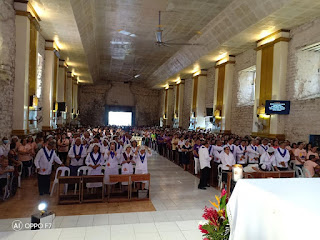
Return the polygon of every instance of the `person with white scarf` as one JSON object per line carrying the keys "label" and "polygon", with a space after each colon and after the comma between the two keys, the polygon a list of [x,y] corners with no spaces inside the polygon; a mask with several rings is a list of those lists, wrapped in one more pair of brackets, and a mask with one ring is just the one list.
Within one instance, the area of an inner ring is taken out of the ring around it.
{"label": "person with white scarf", "polygon": [[110,183],[109,175],[118,175],[119,173],[118,162],[119,164],[120,155],[116,150],[116,143],[115,141],[111,141],[110,145],[110,149],[106,151],[105,156],[104,154],[105,166],[104,184],[108,184],[112,185],[117,183]]}
{"label": "person with white scarf", "polygon": [[[88,175],[102,175],[102,166],[104,163],[104,159],[102,154],[100,151],[100,144],[98,143],[94,143],[92,152],[87,155],[86,162],[85,160],[86,165],[90,167],[90,170]],[[100,187],[103,185],[100,183],[87,183],[87,187],[90,188],[96,187]]]}
{"label": "person with white scarf", "polygon": [[[121,174],[133,174],[133,164],[135,164],[135,157],[131,152],[131,147],[130,145],[126,145],[124,148],[124,152],[122,153],[121,154],[121,166],[122,164],[121,170]],[[128,183],[127,182],[123,182],[122,185],[128,185]]]}
{"label": "person with white scarf", "polygon": [[77,176],[77,172],[80,167],[84,165],[84,159],[86,158],[87,154],[87,152],[85,146],[82,144],[81,139],[80,137],[79,137],[75,139],[75,143],[70,149],[68,153],[68,157],[70,158],[70,166],[69,164],[70,171],[70,175],[73,176]]}
{"label": "person with white scarf", "polygon": [[[135,153],[135,164],[136,162],[135,174],[147,174],[148,172],[147,164],[148,160],[148,158],[152,156],[150,149],[144,146],[140,147],[139,146],[137,150]],[[138,189],[145,189],[145,187],[146,181],[142,181],[140,186],[140,182],[138,182]]]}

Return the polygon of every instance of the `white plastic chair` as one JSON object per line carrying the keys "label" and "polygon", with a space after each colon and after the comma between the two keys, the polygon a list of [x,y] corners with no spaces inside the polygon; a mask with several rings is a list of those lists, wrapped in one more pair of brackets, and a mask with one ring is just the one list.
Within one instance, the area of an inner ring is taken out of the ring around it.
{"label": "white plastic chair", "polygon": [[302,169],[303,173],[306,178],[312,178],[311,174],[309,170],[303,167]]}
{"label": "white plastic chair", "polygon": [[3,200],[7,199],[10,195],[9,189],[10,181],[11,180],[10,177],[10,173],[7,173],[7,183],[4,189],[4,191]]}
{"label": "white plastic chair", "polygon": [[18,172],[18,187],[21,188],[21,178],[23,166],[22,162],[18,167],[19,171]]}
{"label": "white plastic chair", "polygon": [[[77,171],[77,176],[80,176],[80,174],[83,175],[89,175],[91,168],[87,166],[81,166]],[[75,185],[74,194],[76,194],[77,186],[77,182]]]}
{"label": "white plastic chair", "polygon": [[[56,172],[55,177],[51,191],[50,196],[52,196],[54,192],[55,186],[57,183],[58,185],[58,175],[60,171],[61,173],[60,177],[61,176],[70,176],[70,169],[67,167],[60,167],[58,168],[57,168]],[[68,185],[69,184],[65,184],[65,185],[64,193],[66,194],[67,193]]]}
{"label": "white plastic chair", "polygon": [[221,191],[222,187],[222,164],[219,164],[218,167],[218,178],[217,176],[218,180],[218,186]]}
{"label": "white plastic chair", "polygon": [[297,169],[296,168],[296,166],[294,160],[290,160],[289,163],[290,168],[293,170]]}
{"label": "white plastic chair", "polygon": [[295,171],[297,178],[304,178],[305,177],[303,171],[300,167],[296,167]]}

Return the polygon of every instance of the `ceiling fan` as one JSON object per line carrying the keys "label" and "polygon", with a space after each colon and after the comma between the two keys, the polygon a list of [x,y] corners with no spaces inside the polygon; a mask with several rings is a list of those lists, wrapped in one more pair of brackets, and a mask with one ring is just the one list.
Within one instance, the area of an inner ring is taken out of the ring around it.
{"label": "ceiling fan", "polygon": [[128,77],[130,77],[130,81],[132,79],[138,79],[141,75],[142,74],[136,73],[135,67],[134,69],[135,64],[135,60],[134,58],[132,70],[132,74],[128,74],[120,72],[119,73]]}
{"label": "ceiling fan", "polygon": [[161,27],[161,11],[159,11],[159,22],[158,29],[157,29],[155,34],[156,36],[156,40],[155,45],[159,46],[160,47],[164,46],[165,47],[169,47],[177,45],[186,46],[199,46],[199,44],[187,43],[176,43],[170,42],[174,40],[171,40],[163,41],[163,35],[162,37],[163,29]]}

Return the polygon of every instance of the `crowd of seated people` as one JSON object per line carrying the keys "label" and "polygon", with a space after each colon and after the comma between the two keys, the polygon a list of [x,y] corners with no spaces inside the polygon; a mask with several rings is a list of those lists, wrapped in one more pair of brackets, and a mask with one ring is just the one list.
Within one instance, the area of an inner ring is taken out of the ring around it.
{"label": "crowd of seated people", "polygon": [[[83,166],[89,167],[88,175],[100,175],[104,174],[104,183],[112,185],[109,180],[109,175],[124,174],[144,174],[148,173],[147,162],[152,153],[150,149],[144,145],[138,146],[137,141],[132,138],[132,130],[125,131],[119,128],[105,127],[107,128],[95,128],[91,129],[83,128],[75,129],[71,130],[67,129],[58,129],[53,132],[44,133],[40,133],[35,136],[29,136],[20,138],[13,136],[10,142],[7,138],[3,138],[0,148],[0,156],[1,160],[0,177],[6,179],[9,172],[14,172],[23,179],[28,178],[33,175],[37,175],[39,195],[50,194],[50,178],[55,165],[66,166],[70,169],[70,176],[76,176],[79,174],[78,169]],[[145,182],[137,182],[138,189],[145,189]],[[8,181],[0,180],[2,191],[5,187]]]}
{"label": "crowd of seated people", "polygon": [[[226,182],[226,172],[231,171],[233,165],[237,163],[242,165],[245,172],[260,171],[283,171],[300,168],[305,177],[318,177],[320,172],[318,147],[310,144],[305,144],[302,142],[291,144],[288,140],[284,141],[280,141],[276,139],[263,139],[258,137],[254,138],[250,136],[241,137],[236,135],[231,135],[207,133],[200,131],[184,131],[177,129],[155,129],[146,132],[152,143],[157,144],[157,149],[161,155],[165,156],[183,166],[185,170],[188,170],[190,161],[184,159],[187,154],[191,156],[188,160],[193,159],[193,170],[195,175],[199,174],[200,170],[206,174],[200,174],[204,179],[200,181],[199,188],[204,190],[208,185],[208,170],[205,168],[212,168],[210,171],[214,178],[218,176],[218,166],[220,165],[222,169],[222,180]],[[192,148],[191,152],[189,148],[190,144]],[[198,154],[201,149],[202,154]]]}
{"label": "crowd of seated people", "polygon": [[[150,147],[183,167],[185,171],[192,171],[196,175],[201,172],[200,189],[204,189],[209,186],[208,181],[210,173],[215,178],[218,174],[218,165],[222,168],[223,173],[231,171],[232,165],[237,163],[242,165],[245,171],[284,171],[289,169],[290,162],[292,167],[307,170],[307,177],[319,176],[319,160],[318,147],[300,142],[291,144],[288,140],[281,142],[276,139],[271,140],[252,137],[248,136],[242,137],[235,135],[217,134],[201,131],[190,131],[178,129],[165,129],[154,127],[131,128],[123,129],[115,127],[97,127],[99,128],[57,129],[51,132],[39,133],[35,136],[20,137],[14,136],[10,140],[4,137],[0,146],[0,175],[2,179],[10,173],[21,176],[22,179],[27,178],[37,173],[39,193],[41,195],[50,193],[50,176],[52,172],[53,162],[70,168],[70,176],[77,176],[79,167],[86,166],[90,167],[90,175],[105,174],[105,184],[110,184],[108,176],[116,174],[148,173],[147,160],[151,155]],[[135,136],[141,136],[142,144],[138,146]],[[7,180],[1,180],[2,194]],[[141,183],[139,188],[144,189],[146,184]],[[221,176],[226,182],[226,174]]]}

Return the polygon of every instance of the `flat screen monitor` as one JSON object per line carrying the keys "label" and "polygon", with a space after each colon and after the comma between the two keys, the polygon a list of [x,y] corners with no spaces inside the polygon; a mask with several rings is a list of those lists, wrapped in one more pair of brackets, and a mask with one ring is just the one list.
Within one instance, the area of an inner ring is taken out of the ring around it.
{"label": "flat screen monitor", "polygon": [[274,100],[267,100],[266,102],[265,109],[265,113],[269,115],[274,114],[283,114],[283,115],[291,113],[290,112],[290,101]]}

